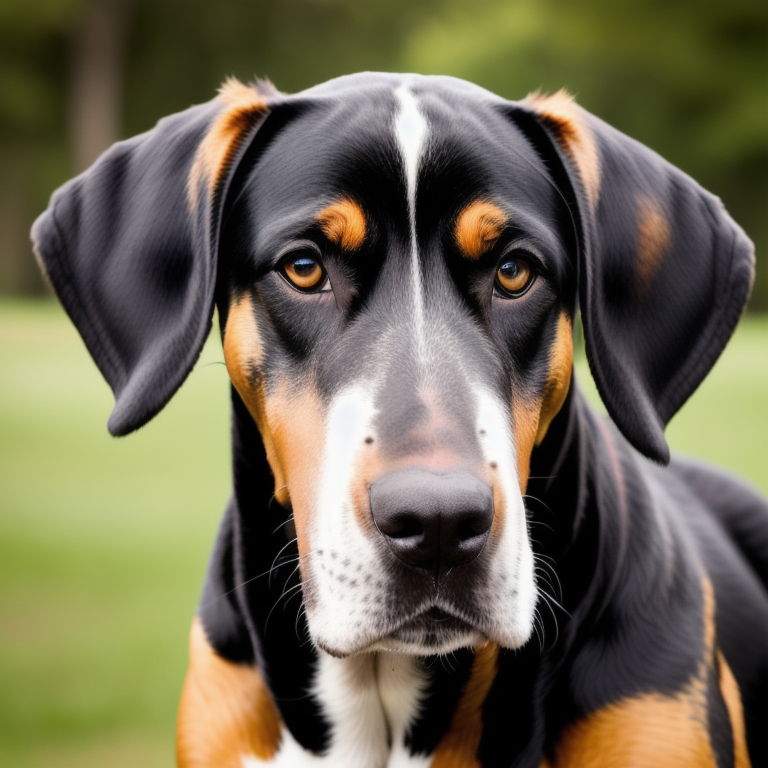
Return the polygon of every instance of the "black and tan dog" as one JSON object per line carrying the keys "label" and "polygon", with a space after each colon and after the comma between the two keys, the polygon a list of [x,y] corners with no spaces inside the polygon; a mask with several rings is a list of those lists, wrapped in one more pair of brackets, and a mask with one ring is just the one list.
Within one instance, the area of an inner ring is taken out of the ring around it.
{"label": "black and tan dog", "polygon": [[[768,766],[768,506],[732,479],[691,462],[670,461],[662,429],[707,374],[732,333],[749,291],[753,268],[752,245],[716,199],[662,159],[578,107],[564,94],[512,103],[454,79],[368,74],[343,78],[293,96],[229,81],[215,100],[162,120],[153,131],[114,146],[88,171],[58,191],[32,231],[42,265],[117,398],[108,428],[122,436],[151,420],[190,373],[218,308],[226,363],[232,380],[234,492],[217,539],[193,636],[177,731],[180,766],[498,767],[525,766],[732,766]],[[572,381],[572,328],[578,302],[592,371],[613,423],[594,414]]]}

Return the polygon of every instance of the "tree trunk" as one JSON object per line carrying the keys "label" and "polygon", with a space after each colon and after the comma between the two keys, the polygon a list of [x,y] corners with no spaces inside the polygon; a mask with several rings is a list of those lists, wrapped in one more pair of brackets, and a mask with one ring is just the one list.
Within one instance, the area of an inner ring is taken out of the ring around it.
{"label": "tree trunk", "polygon": [[69,125],[73,167],[78,173],[88,167],[104,150],[121,137],[123,94],[123,78],[124,52],[131,0],[90,0],[85,7],[81,20],[73,34],[70,64]]}

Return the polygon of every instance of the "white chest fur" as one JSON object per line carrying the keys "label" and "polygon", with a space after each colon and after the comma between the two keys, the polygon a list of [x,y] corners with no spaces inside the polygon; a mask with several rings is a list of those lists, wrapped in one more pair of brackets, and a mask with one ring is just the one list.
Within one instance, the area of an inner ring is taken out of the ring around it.
{"label": "white chest fur", "polygon": [[319,756],[304,751],[287,731],[283,731],[280,749],[274,760],[267,763],[244,756],[243,768],[268,765],[274,768],[303,768],[311,766],[333,766],[337,768],[428,768],[432,756],[411,756],[404,742],[407,727],[418,714],[420,702],[427,683],[427,675],[412,657],[397,653],[381,652],[341,659],[337,659],[320,652],[320,663],[313,690],[331,727],[330,746],[326,754]]}

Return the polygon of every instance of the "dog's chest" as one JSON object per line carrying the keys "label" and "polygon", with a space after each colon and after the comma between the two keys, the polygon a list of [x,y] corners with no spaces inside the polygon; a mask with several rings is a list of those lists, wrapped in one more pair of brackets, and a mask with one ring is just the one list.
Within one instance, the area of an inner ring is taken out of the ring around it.
{"label": "dog's chest", "polygon": [[427,684],[427,675],[413,658],[399,653],[380,652],[344,659],[337,659],[322,653],[313,691],[320,704],[331,731],[330,746],[326,753],[319,756],[304,750],[287,730],[283,729],[280,748],[273,760],[266,762],[252,758],[245,758],[243,764],[247,768],[266,765],[282,768],[302,768],[306,766],[366,766],[370,768],[428,768],[432,756],[412,755],[405,743],[405,736],[409,726],[419,713],[420,703]]}

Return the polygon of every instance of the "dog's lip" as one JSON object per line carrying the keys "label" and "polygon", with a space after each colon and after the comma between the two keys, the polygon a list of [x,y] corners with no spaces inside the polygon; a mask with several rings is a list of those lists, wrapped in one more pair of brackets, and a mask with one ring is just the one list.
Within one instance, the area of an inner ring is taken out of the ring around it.
{"label": "dog's lip", "polygon": [[456,631],[480,631],[480,627],[461,613],[443,605],[434,603],[406,617],[389,628],[384,632],[385,636],[393,637],[414,626],[453,624]]}
{"label": "dog's lip", "polygon": [[455,618],[460,618],[455,616],[436,605],[430,608],[422,614],[416,618],[423,616],[434,621],[443,621]]}
{"label": "dog's lip", "polygon": [[[490,639],[485,631],[475,622],[468,621],[466,617],[436,604],[430,604],[421,609],[405,616],[363,639],[349,647],[342,649],[326,643],[319,638],[314,639],[321,650],[337,658],[343,658],[382,650],[426,655],[445,652],[470,645],[475,647]],[[409,633],[432,635],[437,632],[441,639],[440,646],[447,644],[451,646],[447,651],[424,642],[426,635],[420,642],[409,636]],[[452,635],[458,644],[450,643]]]}

